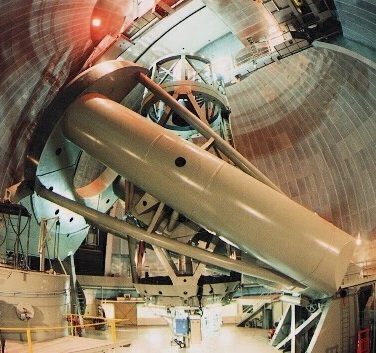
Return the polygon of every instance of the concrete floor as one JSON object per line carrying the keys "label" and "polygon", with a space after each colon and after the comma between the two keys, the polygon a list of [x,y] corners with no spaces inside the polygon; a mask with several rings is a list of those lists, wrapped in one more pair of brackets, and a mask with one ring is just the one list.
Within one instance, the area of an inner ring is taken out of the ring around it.
{"label": "concrete floor", "polygon": [[[142,352],[155,353],[229,353],[235,350],[242,352],[272,353],[281,352],[270,345],[267,336],[267,330],[251,328],[244,328],[231,325],[224,325],[219,332],[211,333],[204,337],[201,344],[192,344],[187,348],[180,348],[175,344],[171,342],[174,335],[168,326],[150,326],[117,328],[117,340],[131,340],[131,346],[126,348],[116,349],[116,352],[127,353],[144,353]],[[107,331],[93,331],[86,334],[89,337],[101,339],[110,339],[110,333],[108,329]]]}
{"label": "concrete floor", "polygon": [[[272,353],[281,352],[270,345],[267,336],[267,330],[252,328],[247,328],[237,327],[233,325],[223,325],[219,332],[214,332],[206,334],[201,343],[192,344],[186,348],[181,348],[173,342],[174,334],[168,326],[131,326],[117,329],[117,338],[116,342],[111,342],[111,333],[110,329],[103,331],[98,331],[91,329],[87,329],[83,338],[70,336],[65,337],[49,341],[37,342],[33,342],[32,349],[32,353],[59,353],[88,352],[93,353],[102,352],[125,353],[228,353],[235,351],[257,353]],[[8,353],[19,353],[30,352],[26,342],[22,342],[6,341],[6,348]]]}
{"label": "concrete floor", "polygon": [[112,342],[108,340],[100,340],[92,338],[85,338],[74,336],[67,336],[59,338],[53,340],[33,342],[31,346],[29,347],[27,342],[13,341],[5,341],[5,352],[8,353],[78,353],[102,353],[106,352],[117,353],[126,352],[124,347],[129,346],[130,342],[128,341],[120,341]]}

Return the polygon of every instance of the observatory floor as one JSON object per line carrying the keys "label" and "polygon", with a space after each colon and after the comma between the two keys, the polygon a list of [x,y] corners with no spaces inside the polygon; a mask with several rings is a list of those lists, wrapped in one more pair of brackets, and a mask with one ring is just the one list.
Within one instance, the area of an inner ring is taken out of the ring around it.
{"label": "observatory floor", "polygon": [[[117,337],[118,341],[115,343],[110,342],[110,330],[104,331],[87,331],[84,337],[75,337],[69,336],[50,341],[33,343],[32,353],[74,353],[72,352],[84,353],[109,352],[114,353],[142,353],[146,352],[151,353],[227,353],[237,351],[246,352],[269,353],[275,353],[280,352],[269,344],[267,337],[267,330],[252,328],[247,328],[237,327],[233,325],[224,325],[219,332],[207,333],[201,343],[192,344],[186,348],[179,348],[172,340],[174,336],[169,327],[165,326],[141,326],[119,327],[117,330]],[[8,341],[6,343],[7,352],[16,353],[23,353],[28,352],[27,342],[23,343]]]}
{"label": "observatory floor", "polygon": [[[134,326],[119,328],[117,330],[117,336],[119,340],[127,339],[131,341],[131,346],[120,350],[116,349],[116,353],[177,353],[227,353],[231,352],[274,353],[281,352],[270,345],[267,336],[267,330],[262,329],[237,327],[232,324],[227,324],[222,326],[219,332],[214,332],[206,334],[201,343],[192,344],[186,348],[179,348],[175,343],[171,343],[174,334],[168,326]],[[96,331],[91,333],[92,337],[107,339],[111,336],[109,331],[104,332]]]}
{"label": "observatory floor", "polygon": [[113,352],[122,352],[122,349],[128,349],[123,346],[128,346],[131,342],[128,340],[120,340],[114,343],[110,341],[91,338],[69,336],[47,341],[33,342],[32,346],[32,350],[29,350],[26,342],[22,342],[6,341],[6,352],[13,353],[23,353],[27,352],[38,353],[71,353],[75,352],[80,353]]}

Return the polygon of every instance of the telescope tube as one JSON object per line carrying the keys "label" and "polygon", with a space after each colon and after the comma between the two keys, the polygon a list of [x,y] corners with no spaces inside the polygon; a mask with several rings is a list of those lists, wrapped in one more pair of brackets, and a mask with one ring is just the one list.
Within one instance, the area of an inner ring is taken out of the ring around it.
{"label": "telescope tube", "polygon": [[63,124],[63,132],[68,139],[131,182],[193,221],[223,237],[290,278],[327,296],[333,295],[340,286],[354,250],[355,242],[351,236],[289,198],[208,152],[170,132],[127,108],[103,96],[93,93],[78,98],[67,110]]}

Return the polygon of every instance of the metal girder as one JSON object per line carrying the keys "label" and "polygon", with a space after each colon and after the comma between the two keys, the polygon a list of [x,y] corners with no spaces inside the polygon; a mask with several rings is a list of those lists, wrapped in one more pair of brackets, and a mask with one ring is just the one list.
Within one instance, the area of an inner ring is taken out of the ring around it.
{"label": "metal girder", "polygon": [[158,246],[165,249],[183,254],[196,259],[200,261],[237,272],[247,274],[254,277],[264,279],[274,284],[278,287],[277,283],[290,287],[295,287],[296,283],[267,269],[242,261],[233,260],[175,240],[154,233],[150,234],[143,230],[135,226],[102,213],[59,195],[41,185],[37,185],[36,190],[37,194],[47,200],[62,206],[84,217],[90,223],[101,229],[117,236],[122,239],[126,239],[130,236],[138,240],[142,240],[150,244]]}
{"label": "metal girder", "polygon": [[139,81],[153,93],[167,104],[180,115],[201,134],[208,139],[214,138],[216,147],[222,152],[242,170],[246,173],[254,177],[280,193],[281,191],[277,186],[264,175],[244,157],[227,142],[224,140],[207,125],[185,107],[181,105],[159,86],[143,73],[139,73]]}

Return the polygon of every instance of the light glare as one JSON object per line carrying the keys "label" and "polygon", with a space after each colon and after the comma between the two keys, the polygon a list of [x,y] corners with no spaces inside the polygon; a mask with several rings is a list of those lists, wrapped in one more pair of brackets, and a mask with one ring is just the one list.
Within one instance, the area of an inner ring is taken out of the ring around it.
{"label": "light glare", "polygon": [[100,27],[101,25],[101,19],[99,18],[93,18],[92,21],[92,25],[95,27]]}

